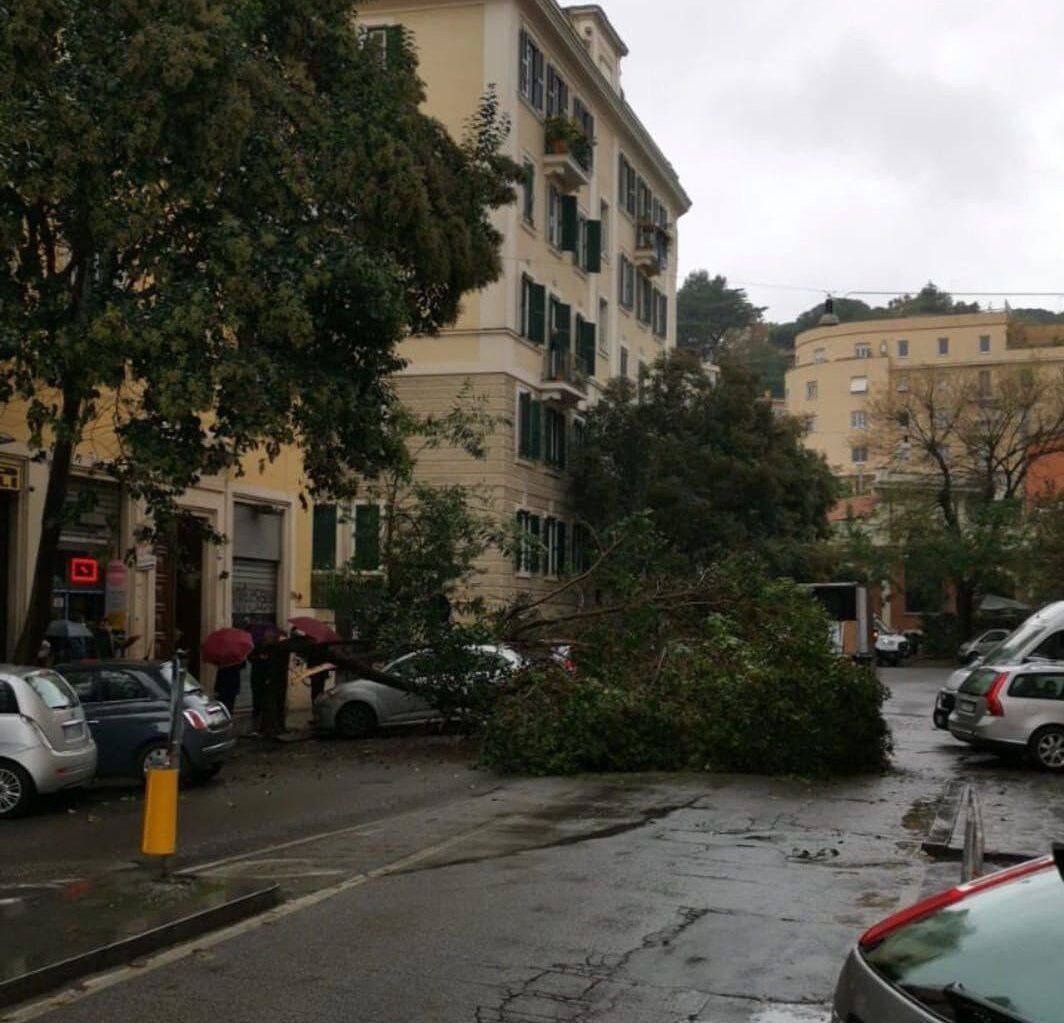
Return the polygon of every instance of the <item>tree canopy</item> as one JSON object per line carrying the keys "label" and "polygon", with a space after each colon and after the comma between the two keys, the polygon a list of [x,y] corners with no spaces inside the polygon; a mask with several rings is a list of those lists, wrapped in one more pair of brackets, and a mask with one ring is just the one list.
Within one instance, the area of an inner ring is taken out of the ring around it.
{"label": "tree canopy", "polygon": [[718,275],[711,278],[706,270],[697,270],[689,274],[677,294],[677,336],[679,347],[695,351],[703,358],[715,357],[730,337],[734,337],[760,321],[764,309],[751,305],[743,289],[727,287],[727,278]]}
{"label": "tree canopy", "polygon": [[456,318],[462,294],[497,278],[499,235],[489,220],[492,208],[512,201],[517,169],[497,152],[507,129],[490,94],[473,116],[461,143],[419,109],[423,96],[412,49],[395,29],[382,49],[357,30],[350,0],[148,0],[135,4],[81,0],[0,1],[0,364],[0,402],[24,399],[35,445],[52,453],[33,597],[19,656],[31,656],[44,622],[73,449],[89,423],[102,417],[114,423],[116,451],[107,469],[159,514],[203,474],[225,470],[259,447],[271,458],[287,443],[301,443],[309,490],[340,495],[353,490],[356,474],[388,462],[399,446],[391,432],[389,375],[400,367],[394,345],[407,332],[432,332]]}
{"label": "tree canopy", "polygon": [[574,494],[578,514],[597,531],[647,509],[656,530],[667,539],[676,555],[695,564],[706,563],[725,552],[755,548],[784,567],[787,547],[808,542],[826,534],[826,514],[836,497],[836,483],[822,458],[801,446],[801,425],[790,417],[777,417],[770,404],[760,399],[752,375],[726,362],[716,387],[691,354],[678,352],[657,361],[638,400],[630,382],[620,379],[611,382],[604,397],[588,413],[584,440],[574,468]]}

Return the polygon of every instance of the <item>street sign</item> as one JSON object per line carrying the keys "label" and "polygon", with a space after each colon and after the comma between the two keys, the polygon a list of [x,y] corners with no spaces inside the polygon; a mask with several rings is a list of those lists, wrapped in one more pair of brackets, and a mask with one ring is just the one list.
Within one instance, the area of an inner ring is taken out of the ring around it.
{"label": "street sign", "polygon": [[17,491],[21,490],[21,471],[20,466],[10,463],[0,462],[0,490],[5,491]]}

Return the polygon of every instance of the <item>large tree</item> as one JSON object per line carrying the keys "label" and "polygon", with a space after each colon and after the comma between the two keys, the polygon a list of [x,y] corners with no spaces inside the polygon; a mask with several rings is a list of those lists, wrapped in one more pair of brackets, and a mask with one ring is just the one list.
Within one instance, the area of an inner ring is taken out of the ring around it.
{"label": "large tree", "polygon": [[702,358],[714,358],[729,340],[760,321],[764,309],[751,304],[742,288],[728,288],[726,277],[718,275],[711,278],[706,270],[697,270],[689,274],[677,294],[677,334],[679,347],[697,352]]}
{"label": "large tree", "polygon": [[826,534],[826,513],[836,497],[836,484],[822,457],[803,448],[799,421],[775,415],[770,404],[760,400],[753,378],[739,367],[726,363],[716,387],[690,353],[677,352],[656,362],[638,400],[629,381],[615,379],[590,413],[573,475],[577,513],[599,531],[627,516],[649,511],[655,528],[668,539],[675,555],[693,565],[704,564],[726,552],[755,549],[783,568],[793,564],[793,549]]}
{"label": "large tree", "polygon": [[115,425],[115,453],[108,469],[161,517],[173,509],[176,496],[206,473],[227,470],[259,447],[271,458],[286,444],[301,444],[311,492],[343,494],[353,489],[357,473],[387,462],[398,448],[389,428],[396,343],[407,332],[431,332],[456,318],[461,295],[497,278],[499,235],[489,222],[490,209],[510,201],[517,170],[497,153],[505,127],[489,94],[460,144],[419,108],[424,96],[412,49],[396,30],[381,48],[358,32],[349,0],[0,0],[0,364],[0,402],[26,401],[33,444],[50,455],[49,478],[29,614],[17,649],[21,659],[33,656],[44,627],[73,454],[88,424],[104,418]]}

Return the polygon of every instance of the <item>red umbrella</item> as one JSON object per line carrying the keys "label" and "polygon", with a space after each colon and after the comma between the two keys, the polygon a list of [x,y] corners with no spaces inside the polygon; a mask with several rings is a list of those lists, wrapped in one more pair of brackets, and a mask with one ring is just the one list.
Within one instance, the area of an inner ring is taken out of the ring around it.
{"label": "red umbrella", "polygon": [[254,647],[252,636],[245,630],[234,628],[222,628],[212,633],[203,640],[200,653],[203,660],[219,667],[226,667],[242,664]]}
{"label": "red umbrella", "polygon": [[326,623],[311,617],[297,617],[289,619],[289,623],[316,643],[338,643],[343,642],[342,637]]}

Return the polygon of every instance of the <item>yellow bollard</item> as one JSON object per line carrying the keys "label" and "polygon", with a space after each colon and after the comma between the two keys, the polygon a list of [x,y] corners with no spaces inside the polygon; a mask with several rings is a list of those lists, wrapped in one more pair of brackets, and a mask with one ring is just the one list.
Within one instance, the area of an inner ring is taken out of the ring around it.
{"label": "yellow bollard", "polygon": [[152,768],[147,770],[141,850],[144,855],[165,856],[174,854],[176,850],[179,768]]}

